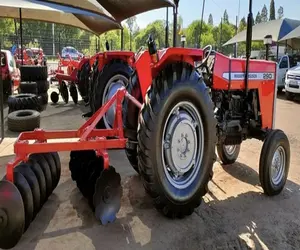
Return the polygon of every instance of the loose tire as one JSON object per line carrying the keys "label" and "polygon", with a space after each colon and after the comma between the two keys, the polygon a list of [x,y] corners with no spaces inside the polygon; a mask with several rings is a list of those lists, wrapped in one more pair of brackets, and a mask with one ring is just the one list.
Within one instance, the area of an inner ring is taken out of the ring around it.
{"label": "loose tire", "polygon": [[[98,74],[97,81],[96,85],[95,85],[93,102],[94,109],[93,107],[94,112],[96,111],[106,103],[116,92],[121,86],[127,87],[129,79],[132,73],[131,67],[126,63],[120,60],[113,60],[103,67],[102,71]],[[108,110],[104,116],[99,122],[97,126],[98,129],[105,128],[112,128],[114,119],[115,109],[115,105]]]}
{"label": "loose tire", "polygon": [[41,109],[41,105],[38,98],[39,97],[34,94],[16,94],[18,95],[10,96],[9,95],[8,101],[9,113],[13,112],[13,111],[29,109],[34,110],[40,111]]}
{"label": "loose tire", "polygon": [[53,91],[50,96],[51,101],[55,104],[58,102],[59,98],[59,94],[57,92]]}
{"label": "loose tire", "polygon": [[20,92],[20,93],[24,93],[37,94],[38,92],[37,87],[37,83],[35,82],[21,82],[19,86]]}
{"label": "loose tire", "polygon": [[285,185],[288,176],[290,161],[290,146],[289,141],[287,137],[283,131],[276,129],[268,133],[264,141],[263,146],[261,152],[259,166],[259,176],[261,184],[265,194],[269,196],[273,196],[279,194],[283,189]]}
{"label": "loose tire", "polygon": [[181,218],[193,213],[194,209],[200,205],[202,198],[208,190],[207,186],[210,179],[215,156],[216,133],[215,129],[216,123],[214,117],[212,102],[206,87],[202,79],[192,66],[185,63],[178,63],[166,66],[154,80],[146,95],[145,102],[139,116],[138,139],[138,161],[140,173],[146,190],[154,200],[155,207],[161,211],[165,216],[173,218],[177,217]]}
{"label": "loose tire", "polygon": [[47,80],[48,74],[47,70],[47,66],[29,65],[22,65],[21,67],[20,65],[21,81],[36,81]]}
{"label": "loose tire", "polygon": [[240,145],[224,145],[223,143],[219,143],[218,145],[217,143],[217,149],[218,155],[222,163],[225,165],[233,164],[237,159],[239,155],[240,149]]}
{"label": "loose tire", "polygon": [[38,94],[40,94],[47,93],[47,92],[49,88],[49,84],[48,80],[40,80],[42,81],[37,81],[37,86]]}
{"label": "loose tire", "polygon": [[39,96],[40,102],[42,106],[44,106],[48,104],[48,102],[49,96],[47,92],[45,93],[41,93]]}
{"label": "loose tire", "polygon": [[7,120],[8,128],[10,131],[17,132],[28,131],[32,131],[36,128],[40,128],[40,114],[38,111],[32,110],[18,110],[20,111],[15,111],[9,114]]}

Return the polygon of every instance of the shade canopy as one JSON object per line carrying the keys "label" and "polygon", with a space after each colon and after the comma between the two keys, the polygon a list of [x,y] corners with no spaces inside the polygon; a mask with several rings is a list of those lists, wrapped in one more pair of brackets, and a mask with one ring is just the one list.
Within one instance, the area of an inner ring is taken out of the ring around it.
{"label": "shade canopy", "polygon": [[[22,19],[30,20],[34,20],[67,25],[79,28],[99,35],[110,30],[116,29],[120,29],[121,25],[98,4],[94,5],[89,3],[85,9],[83,4],[81,4],[81,8],[75,8],[71,6],[58,4],[58,3],[63,1],[57,1],[57,3],[39,0],[0,0],[0,17],[9,18],[19,18],[19,9],[22,9]],[[90,3],[87,0],[83,0],[82,3],[85,2]]]}
{"label": "shade canopy", "polygon": [[300,26],[298,26],[298,27],[285,36],[279,41],[282,42],[288,42],[286,43],[294,49],[300,49]]}
{"label": "shade canopy", "polygon": [[[175,4],[173,0],[97,0],[98,3],[100,3],[118,22],[122,22],[124,20],[128,18],[148,11],[165,7],[171,7],[175,6]],[[96,0],[90,0],[92,1],[96,1]]]}
{"label": "shade canopy", "polygon": [[[277,42],[281,40],[281,39],[292,31],[300,25],[300,20],[296,20],[285,18],[284,19],[274,20],[267,22],[258,24],[254,26],[253,25],[252,36],[252,40],[255,41],[260,41],[264,40],[264,37],[271,34],[273,42]],[[248,31],[244,30],[225,43],[223,46],[224,46],[240,42],[245,42],[246,40],[246,34],[247,32]]]}

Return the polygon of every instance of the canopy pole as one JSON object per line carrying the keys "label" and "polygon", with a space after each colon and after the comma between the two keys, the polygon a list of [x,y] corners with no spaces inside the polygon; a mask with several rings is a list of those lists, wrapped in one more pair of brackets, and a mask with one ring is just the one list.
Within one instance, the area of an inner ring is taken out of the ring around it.
{"label": "canopy pole", "polygon": [[22,24],[22,11],[20,7],[19,9],[20,25],[20,36],[21,52],[21,65],[23,65],[23,39]]}
{"label": "canopy pole", "polygon": [[202,32],[203,22],[204,14],[205,4],[205,0],[203,0],[202,14],[201,16],[200,31],[198,43],[198,48],[201,48],[201,40]]}
{"label": "canopy pole", "polygon": [[125,50],[124,49],[124,29],[122,26],[121,31],[121,51]]}
{"label": "canopy pole", "polygon": [[169,18],[168,11],[168,7],[166,7],[166,20],[165,35],[165,47],[168,48],[169,46]]}
{"label": "canopy pole", "polygon": [[178,4],[179,0],[175,1],[175,7],[173,9],[173,20],[174,18],[173,23],[173,47],[176,47],[177,45],[177,20],[178,8]]}

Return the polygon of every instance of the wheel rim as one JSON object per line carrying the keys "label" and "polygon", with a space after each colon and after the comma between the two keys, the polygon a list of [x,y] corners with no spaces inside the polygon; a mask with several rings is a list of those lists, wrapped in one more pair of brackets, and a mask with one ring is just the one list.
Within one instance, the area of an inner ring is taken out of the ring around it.
{"label": "wheel rim", "polygon": [[284,148],[281,146],[279,146],[276,150],[274,154],[272,159],[271,172],[271,178],[274,185],[278,185],[282,181],[284,174],[285,170],[286,154]]}
{"label": "wheel rim", "polygon": [[[116,93],[119,88],[124,87],[126,88],[128,84],[128,77],[127,79],[124,75],[118,74],[112,77],[107,83],[103,93],[102,100],[102,106],[109,100],[110,100],[115,93]],[[103,119],[106,128],[109,128],[113,127],[114,120],[115,116],[116,104],[114,103],[106,113]]]}
{"label": "wheel rim", "polygon": [[179,103],[173,108],[168,116],[163,130],[162,143],[162,158],[164,171],[169,182],[175,187],[179,189],[183,189],[189,186],[195,179],[199,171],[203,156],[204,138],[203,126],[201,117],[196,107],[192,103],[184,101]]}
{"label": "wheel rim", "polygon": [[224,149],[227,154],[231,156],[232,155],[235,153],[237,146],[235,145],[224,145]]}

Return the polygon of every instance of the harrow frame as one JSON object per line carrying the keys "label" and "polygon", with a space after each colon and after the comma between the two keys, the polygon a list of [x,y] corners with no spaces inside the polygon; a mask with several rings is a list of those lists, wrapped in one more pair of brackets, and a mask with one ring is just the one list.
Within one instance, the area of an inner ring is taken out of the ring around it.
{"label": "harrow frame", "polygon": [[[31,132],[22,132],[17,139],[14,145],[15,158],[7,164],[6,169],[7,180],[14,183],[14,169],[21,161],[28,162],[28,156],[33,153],[45,153],[55,151],[90,150],[95,150],[97,155],[103,157],[104,161],[104,169],[109,169],[109,157],[106,149],[120,149],[125,148],[127,140],[124,136],[122,113],[122,103],[125,97],[134,103],[138,108],[142,108],[142,104],[129,94],[123,86],[114,95],[111,99],[107,102],[90,118],[77,130],[55,130],[51,131],[49,130],[37,129]],[[95,128],[98,122],[116,101],[116,109],[114,125],[112,129],[97,129]],[[57,142],[48,142],[48,140],[57,139],[66,139],[68,138],[78,138],[78,141],[70,142],[63,141]],[[29,143],[30,139],[35,141],[33,143]],[[113,139],[109,139],[106,137],[113,137]]]}

